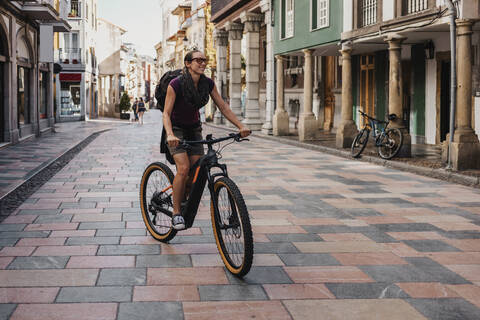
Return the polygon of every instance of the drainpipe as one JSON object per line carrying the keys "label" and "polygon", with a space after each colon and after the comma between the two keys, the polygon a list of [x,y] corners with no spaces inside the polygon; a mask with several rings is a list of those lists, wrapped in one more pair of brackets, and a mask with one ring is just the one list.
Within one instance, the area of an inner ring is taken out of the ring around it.
{"label": "drainpipe", "polygon": [[450,126],[449,130],[450,134],[449,139],[447,150],[447,155],[448,161],[446,169],[450,170],[452,169],[451,156],[451,149],[454,137],[455,116],[456,108],[456,89],[457,85],[456,64],[456,22],[455,24],[456,16],[456,9],[454,4],[454,0],[446,0],[445,2],[448,8],[449,13],[450,17],[450,36],[451,58],[451,79],[450,102]]}

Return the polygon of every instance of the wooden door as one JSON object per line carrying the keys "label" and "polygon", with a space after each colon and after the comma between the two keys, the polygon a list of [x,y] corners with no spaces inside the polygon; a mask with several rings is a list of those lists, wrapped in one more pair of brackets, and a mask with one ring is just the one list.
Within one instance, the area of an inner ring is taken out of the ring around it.
{"label": "wooden door", "polygon": [[[373,117],[375,117],[375,78],[374,73],[375,69],[374,56],[372,55],[368,55],[360,57],[360,109],[364,112]],[[365,124],[362,118],[361,125]]]}
{"label": "wooden door", "polygon": [[331,56],[325,57],[324,79],[324,94],[325,92],[324,101],[324,130],[330,130],[333,126],[334,117],[335,97],[333,91],[335,84],[335,57]]}

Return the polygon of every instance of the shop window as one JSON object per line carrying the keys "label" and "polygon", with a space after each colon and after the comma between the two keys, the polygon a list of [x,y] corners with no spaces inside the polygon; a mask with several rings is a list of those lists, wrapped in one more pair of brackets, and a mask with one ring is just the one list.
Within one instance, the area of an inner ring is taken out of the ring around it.
{"label": "shop window", "polygon": [[80,83],[74,82],[61,82],[61,105],[60,116],[64,117],[75,116],[81,116],[81,102],[80,87]]}
{"label": "shop window", "polygon": [[19,66],[17,69],[17,77],[18,81],[17,88],[17,108],[18,124],[22,125],[30,123],[29,92],[29,76],[30,72],[28,68],[23,67]]}
{"label": "shop window", "polygon": [[48,90],[47,86],[48,82],[48,72],[41,71],[39,74],[39,115],[40,119],[44,119],[47,118],[47,113],[48,97],[47,99]]}
{"label": "shop window", "polygon": [[281,5],[281,39],[293,37],[294,33],[294,0],[282,0]]}
{"label": "shop window", "polygon": [[322,28],[324,28],[329,26],[329,0],[311,0],[311,30],[316,30]]}

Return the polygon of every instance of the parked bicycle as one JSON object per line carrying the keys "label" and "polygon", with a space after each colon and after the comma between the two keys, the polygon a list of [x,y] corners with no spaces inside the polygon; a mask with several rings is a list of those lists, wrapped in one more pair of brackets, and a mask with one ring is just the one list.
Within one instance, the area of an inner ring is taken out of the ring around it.
{"label": "parked bicycle", "polygon": [[[213,139],[211,134],[206,136],[206,140],[194,141],[182,141],[181,145],[185,148],[197,144],[207,144],[208,152],[195,163],[190,170],[189,176],[193,177],[191,189],[182,205],[181,211],[185,221],[187,230],[193,225],[206,183],[210,192],[211,204],[210,208],[213,230],[218,250],[227,269],[235,276],[241,277],[249,272],[253,258],[253,239],[250,221],[246,205],[240,190],[228,176],[226,164],[217,163],[221,156],[221,151],[229,144],[235,142],[248,141],[248,139],[242,139],[238,133],[217,139]],[[143,174],[140,187],[140,203],[143,219],[149,233],[156,239],[162,242],[167,242],[174,238],[177,232],[171,224],[173,207],[172,194],[172,186],[174,175],[168,166],[159,162],[154,162],[147,167]],[[233,141],[215,151],[212,145],[231,139]]]}
{"label": "parked bicycle", "polygon": [[403,141],[403,136],[401,131],[397,128],[387,128],[390,122],[398,117],[394,114],[390,114],[387,121],[384,121],[376,119],[359,110],[358,112],[367,120],[366,123],[354,139],[351,148],[352,157],[359,157],[366,147],[371,131],[375,142],[379,156],[384,159],[390,159],[397,155],[401,148]]}

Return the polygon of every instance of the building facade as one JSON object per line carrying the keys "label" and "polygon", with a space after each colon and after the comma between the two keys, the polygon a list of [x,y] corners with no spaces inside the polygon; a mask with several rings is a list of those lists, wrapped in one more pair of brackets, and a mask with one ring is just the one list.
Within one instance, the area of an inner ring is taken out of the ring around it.
{"label": "building facade", "polygon": [[[347,101],[351,101],[347,107],[353,107],[353,112],[349,112],[349,120],[354,120],[359,127],[363,124],[362,119],[357,116],[356,110],[362,110],[373,116],[382,120],[389,114],[394,113],[399,117],[393,125],[403,131],[404,138],[402,154],[406,156],[410,155],[411,144],[421,143],[443,145],[445,161],[448,150],[451,93],[452,87],[451,78],[452,62],[456,68],[458,83],[453,84],[456,102],[454,141],[451,147],[453,165],[454,169],[480,168],[480,148],[477,135],[480,131],[479,123],[474,121],[480,112],[480,73],[480,58],[478,54],[480,43],[479,25],[474,23],[480,18],[480,3],[476,0],[455,1],[455,6],[450,0],[414,0],[404,1],[396,0],[386,1],[344,0],[344,26],[342,36],[345,57],[351,60],[351,71],[343,74],[352,83],[351,90],[344,92]],[[454,14],[455,37],[457,52],[456,61],[451,61],[450,30],[451,13]]]}
{"label": "building facade", "polygon": [[121,97],[125,89],[125,77],[127,70],[127,63],[126,56],[127,50],[123,43],[123,36],[126,32],[126,30],[114,24],[103,19],[99,18],[98,21],[97,44],[96,51],[98,59],[98,69],[99,73],[98,80],[99,102],[99,115],[103,117],[120,117],[120,110],[119,105]]}
{"label": "building facade", "polygon": [[3,1],[0,5],[0,144],[13,144],[28,138],[42,133],[51,131],[54,125],[53,90],[53,60],[54,32],[68,32],[70,28],[69,24],[63,19],[64,7],[69,1],[42,0],[25,2],[15,1]]}
{"label": "building facade", "polygon": [[56,121],[61,122],[76,121],[85,120],[85,118],[96,118],[98,115],[98,92],[97,85],[98,69],[96,53],[96,34],[98,26],[97,19],[97,0],[70,0],[70,9],[68,15],[68,22],[72,27],[71,32],[59,37],[59,47],[56,51],[56,62],[61,66],[62,70],[55,78],[55,93]]}

